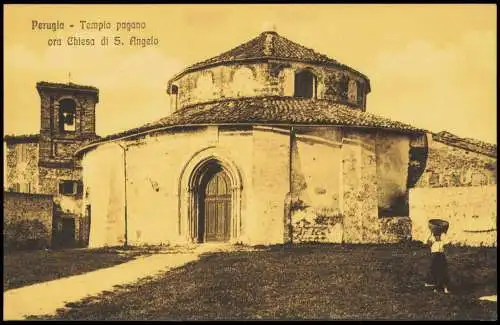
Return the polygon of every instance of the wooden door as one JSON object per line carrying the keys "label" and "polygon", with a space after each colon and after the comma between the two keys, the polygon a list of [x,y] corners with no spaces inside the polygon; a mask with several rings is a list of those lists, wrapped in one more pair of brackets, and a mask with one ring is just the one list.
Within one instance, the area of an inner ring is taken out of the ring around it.
{"label": "wooden door", "polygon": [[75,242],[75,220],[72,218],[64,218],[60,221],[62,221],[62,228],[61,237],[62,245],[66,247],[71,247]]}
{"label": "wooden door", "polygon": [[213,175],[206,185],[204,199],[204,237],[205,241],[225,241],[229,240],[230,236],[231,198],[231,194],[228,179],[224,171],[220,170]]}

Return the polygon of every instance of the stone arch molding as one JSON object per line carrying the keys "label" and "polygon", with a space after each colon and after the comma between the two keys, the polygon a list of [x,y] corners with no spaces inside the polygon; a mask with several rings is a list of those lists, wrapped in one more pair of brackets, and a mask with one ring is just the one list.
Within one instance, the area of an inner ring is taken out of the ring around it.
{"label": "stone arch molding", "polygon": [[238,241],[241,233],[241,205],[243,184],[241,174],[238,168],[228,153],[214,146],[199,151],[193,155],[181,169],[179,183],[179,209],[178,232],[181,237],[188,243],[196,243],[198,238],[198,220],[199,212],[198,201],[200,182],[201,178],[207,170],[208,166],[215,163],[219,165],[225,172],[230,180],[231,196],[231,219],[230,242],[234,243]]}
{"label": "stone arch molding", "polygon": [[54,104],[53,108],[56,110],[59,110],[60,106],[60,102],[66,100],[70,100],[74,102],[75,104],[75,109],[81,109],[83,108],[80,102],[80,101],[77,100],[76,96],[67,95],[63,95],[63,96],[58,97],[55,99],[53,104]]}

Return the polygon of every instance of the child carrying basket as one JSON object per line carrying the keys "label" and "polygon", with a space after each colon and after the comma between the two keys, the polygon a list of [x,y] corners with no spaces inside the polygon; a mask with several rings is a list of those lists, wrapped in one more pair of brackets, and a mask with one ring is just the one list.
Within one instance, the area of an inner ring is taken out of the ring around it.
{"label": "child carrying basket", "polygon": [[447,221],[439,219],[431,219],[429,222],[429,228],[431,232],[427,242],[430,247],[431,253],[431,259],[430,276],[432,280],[431,286],[435,286],[434,292],[439,292],[449,293],[448,288],[448,282],[449,282],[447,261],[444,252],[444,245],[446,245],[446,234],[450,225]]}

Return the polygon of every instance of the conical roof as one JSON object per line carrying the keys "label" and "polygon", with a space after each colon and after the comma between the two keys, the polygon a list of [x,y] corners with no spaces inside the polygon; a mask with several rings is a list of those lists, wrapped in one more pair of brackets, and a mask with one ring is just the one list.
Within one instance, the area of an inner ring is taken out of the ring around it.
{"label": "conical roof", "polygon": [[323,54],[294,42],[280,35],[274,31],[266,31],[254,38],[232,49],[221,54],[203,61],[193,64],[172,79],[176,79],[182,75],[189,72],[216,65],[238,62],[250,61],[283,60],[308,63],[327,65],[331,65],[352,71],[368,79],[365,75]]}
{"label": "conical roof", "polygon": [[305,61],[319,63],[328,63],[339,64],[337,61],[317,52],[312,49],[307,48],[284,37],[273,31],[268,31],[262,33],[249,41],[219,55],[195,64],[187,69],[192,69],[214,64],[239,60],[243,60],[267,58],[283,59]]}

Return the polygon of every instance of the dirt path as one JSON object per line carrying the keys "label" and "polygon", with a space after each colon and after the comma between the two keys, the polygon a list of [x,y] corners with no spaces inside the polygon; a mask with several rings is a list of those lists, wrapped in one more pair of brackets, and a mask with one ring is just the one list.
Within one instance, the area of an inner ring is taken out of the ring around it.
{"label": "dirt path", "polygon": [[162,254],[138,258],[132,261],[108,268],[98,270],[83,274],[36,284],[4,292],[4,320],[19,320],[31,315],[40,315],[55,314],[57,309],[64,307],[66,303],[78,301],[88,296],[94,296],[106,290],[112,291],[114,286],[127,284],[172,268],[178,267],[192,261],[197,260],[200,254],[206,251],[205,249],[197,249],[190,252]]}

